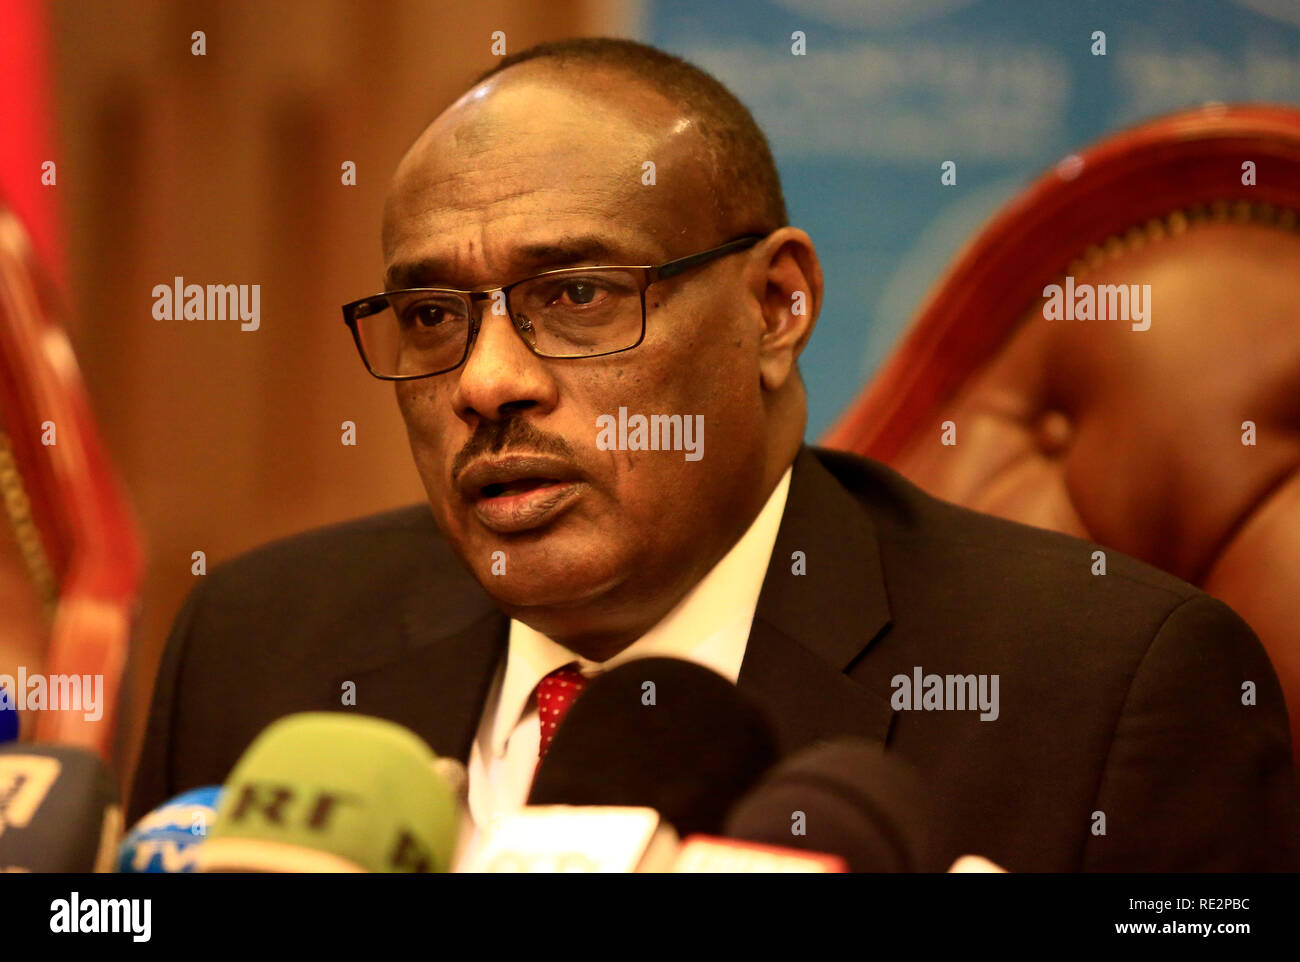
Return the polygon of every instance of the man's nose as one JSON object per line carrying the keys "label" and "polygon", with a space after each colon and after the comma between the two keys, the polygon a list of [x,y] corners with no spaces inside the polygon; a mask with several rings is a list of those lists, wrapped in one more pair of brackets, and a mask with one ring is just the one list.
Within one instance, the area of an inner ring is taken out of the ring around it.
{"label": "man's nose", "polygon": [[453,402],[458,416],[467,421],[479,418],[494,420],[511,415],[526,407],[539,406],[548,411],[556,404],[557,387],[545,360],[536,356],[524,342],[509,316],[494,310],[494,300],[481,302],[479,328],[468,358],[458,372],[458,382]]}

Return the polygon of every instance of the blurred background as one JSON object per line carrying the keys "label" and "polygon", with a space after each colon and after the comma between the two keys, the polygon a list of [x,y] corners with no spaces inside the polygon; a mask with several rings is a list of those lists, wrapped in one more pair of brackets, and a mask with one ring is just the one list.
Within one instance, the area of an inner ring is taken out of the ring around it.
{"label": "blurred background", "polygon": [[[205,551],[209,566],[269,539],[423,498],[390,387],[366,376],[340,317],[340,304],[380,289],[379,213],[388,175],[418,132],[494,60],[493,33],[502,30],[508,52],[564,36],[614,34],[648,40],[713,72],[751,108],[773,144],[792,216],[817,242],[826,272],[826,306],[802,365],[810,392],[809,440],[820,437],[878,368],[943,268],[992,213],[1037,175],[1105,133],[1167,111],[1210,101],[1300,103],[1300,3],[1287,0],[826,0],[702,3],[685,0],[482,0],[472,3],[407,0],[120,0],[110,3],[0,0],[5,26],[6,110],[32,125],[32,137],[0,136],[1,188],[31,232],[40,258],[63,287],[67,327],[109,455],[118,468],[144,538],[146,563],[120,769],[129,772],[164,634],[193,581],[192,552]],[[261,330],[243,333],[236,322],[154,320],[152,288],[179,276],[188,283],[261,284]],[[40,184],[40,163],[57,163],[57,185]],[[340,445],[340,424],[356,423],[357,445]],[[956,162],[956,184],[940,184],[940,165]],[[808,56],[790,53],[795,31],[805,34]],[[195,30],[206,33],[206,55],[190,53]],[[356,163],[356,186],[340,183],[345,161]],[[1106,33],[1106,56],[1093,54],[1095,30]]]}

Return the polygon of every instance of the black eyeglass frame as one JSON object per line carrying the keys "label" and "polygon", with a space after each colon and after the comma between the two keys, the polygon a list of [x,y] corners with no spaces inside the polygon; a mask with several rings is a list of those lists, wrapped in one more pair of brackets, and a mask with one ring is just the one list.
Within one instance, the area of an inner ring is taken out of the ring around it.
{"label": "black eyeglass frame", "polygon": [[[378,379],[393,381],[417,380],[451,372],[464,364],[477,337],[481,324],[481,316],[473,308],[475,303],[490,299],[499,292],[503,296],[507,314],[524,343],[538,357],[561,360],[585,359],[609,356],[634,349],[644,341],[647,321],[646,292],[649,286],[659,281],[680,275],[690,269],[753,246],[768,235],[749,234],[735,238],[713,248],[656,265],[592,265],[547,271],[521,279],[500,287],[474,291],[440,288],[413,288],[382,292],[345,304],[342,308],[344,318],[368,372]],[[636,342],[626,347],[594,354],[553,355],[540,352],[522,336],[522,329],[510,306],[510,290],[522,284],[544,277],[570,273],[576,275],[596,269],[634,271],[640,273],[641,330]],[[389,307],[388,299],[392,294],[429,293],[458,295],[468,302],[469,329],[462,356],[454,365],[426,374],[389,375],[376,373],[366,355],[358,323],[361,319]]]}

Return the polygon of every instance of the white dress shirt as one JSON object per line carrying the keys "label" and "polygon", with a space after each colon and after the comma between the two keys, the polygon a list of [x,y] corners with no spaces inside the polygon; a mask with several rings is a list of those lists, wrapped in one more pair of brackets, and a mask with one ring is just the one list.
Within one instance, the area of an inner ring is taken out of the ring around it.
{"label": "white dress shirt", "polygon": [[506,659],[499,668],[488,695],[468,764],[468,798],[470,815],[478,831],[525,804],[538,760],[540,730],[534,692],[541,679],[554,670],[577,661],[580,672],[589,678],[636,658],[663,656],[687,660],[712,669],[734,683],[738,678],[755,610],[787,500],[791,469],[787,470],[754,521],[726,555],[659,622],[636,641],[605,662],[591,662],[517,620],[511,620]]}

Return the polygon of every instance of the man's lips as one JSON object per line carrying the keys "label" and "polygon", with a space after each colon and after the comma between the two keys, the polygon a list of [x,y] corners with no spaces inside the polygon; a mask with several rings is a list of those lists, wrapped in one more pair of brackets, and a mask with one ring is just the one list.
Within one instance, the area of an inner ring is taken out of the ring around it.
{"label": "man's lips", "polygon": [[511,533],[538,527],[550,521],[575,500],[585,486],[580,473],[565,461],[547,455],[516,454],[480,459],[465,469],[457,480],[457,487],[484,527],[499,533]]}

